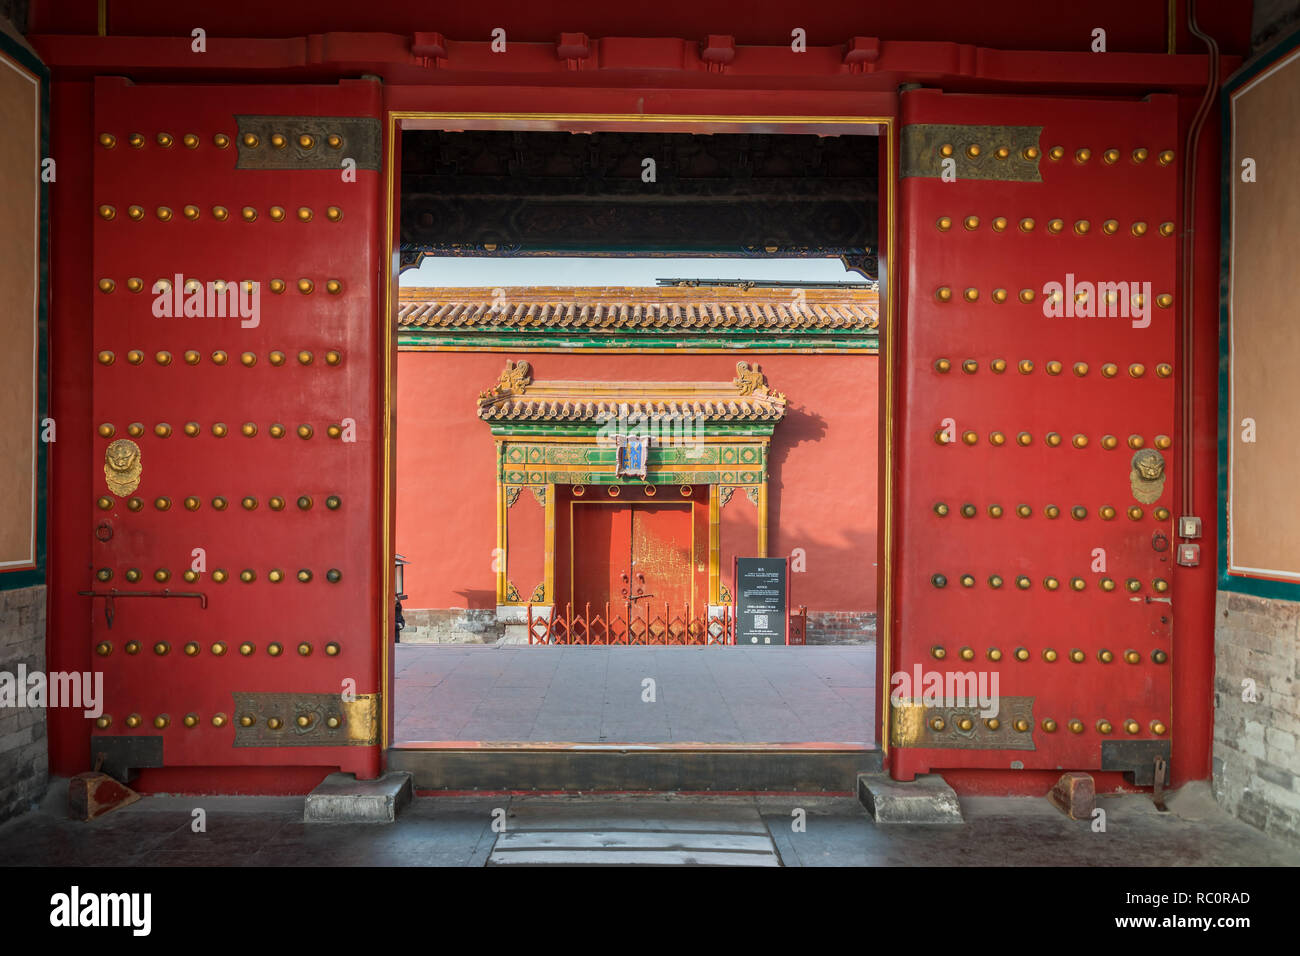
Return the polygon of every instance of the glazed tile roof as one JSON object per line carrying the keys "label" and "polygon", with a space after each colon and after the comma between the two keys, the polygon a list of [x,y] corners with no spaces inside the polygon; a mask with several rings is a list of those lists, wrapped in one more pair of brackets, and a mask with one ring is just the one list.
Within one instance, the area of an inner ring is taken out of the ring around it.
{"label": "glazed tile roof", "polygon": [[731,381],[701,382],[596,382],[556,381],[533,384],[528,362],[509,362],[498,383],[478,398],[478,417],[490,422],[601,422],[619,419],[660,423],[678,421],[776,423],[783,418],[786,407],[786,395],[769,389],[760,367],[743,361],[736,364],[736,378]]}
{"label": "glazed tile roof", "polygon": [[775,288],[745,289],[728,286],[648,288],[506,287],[499,301],[493,302],[492,291],[480,288],[414,287],[400,289],[397,316],[402,332],[449,330],[495,332],[510,330],[669,333],[696,331],[803,332],[875,332],[879,322],[879,294],[863,289],[795,289]]}

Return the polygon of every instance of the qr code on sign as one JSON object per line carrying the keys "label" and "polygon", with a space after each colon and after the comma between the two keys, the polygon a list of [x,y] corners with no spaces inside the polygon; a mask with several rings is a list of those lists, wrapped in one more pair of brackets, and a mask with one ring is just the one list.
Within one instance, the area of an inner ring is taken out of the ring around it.
{"label": "qr code on sign", "polygon": [[768,614],[754,614],[754,623],[753,625],[755,629],[768,629]]}

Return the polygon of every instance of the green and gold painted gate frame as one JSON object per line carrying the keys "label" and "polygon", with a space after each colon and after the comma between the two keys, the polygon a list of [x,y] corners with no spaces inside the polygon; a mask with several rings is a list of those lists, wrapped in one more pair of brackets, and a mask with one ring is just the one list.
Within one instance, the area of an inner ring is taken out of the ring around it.
{"label": "green and gold painted gate frame", "polygon": [[[508,510],[526,487],[545,505],[543,594],[533,603],[558,603],[555,576],[557,487],[568,487],[575,498],[620,497],[624,491],[663,501],[683,501],[672,489],[694,498],[693,489],[708,487],[707,604],[720,604],[720,507],[734,491],[742,491],[758,506],[756,556],[767,556],[768,455],[771,437],[785,413],[786,395],[770,389],[760,368],[743,361],[736,364],[736,378],[729,382],[533,382],[529,362],[509,362],[497,385],[479,395],[478,412],[496,443],[497,550],[505,559],[497,564],[496,592],[498,605],[530,603],[509,585]],[[624,433],[644,435],[648,443],[644,477],[617,474],[617,439]],[[574,541],[570,536],[568,561],[572,570]]]}
{"label": "green and gold painted gate frame", "polygon": [[[394,253],[398,224],[397,189],[398,153],[394,146],[401,128],[470,130],[481,129],[587,132],[609,130],[717,133],[762,131],[786,134],[806,133],[876,135],[884,137],[884,166],[880,179],[885,191],[885,222],[880,244],[881,268],[885,270],[882,294],[883,341],[888,343],[881,382],[880,540],[879,545],[878,674],[890,674],[893,604],[893,559],[895,376],[896,351],[892,348],[897,324],[895,251],[896,240],[897,138],[895,116],[646,114],[458,112],[387,110],[384,146],[385,204],[385,261],[389,263],[378,322],[383,358],[383,515],[380,601],[382,694],[388,712],[383,720],[382,748],[390,747],[392,700],[389,678],[395,597],[392,562],[394,529],[395,415],[394,363],[397,349],[396,316],[399,262]],[[888,751],[888,693],[879,692],[877,742],[883,753]],[[695,350],[652,346],[638,351],[678,353]],[[771,347],[751,349],[750,353],[800,351]]]}

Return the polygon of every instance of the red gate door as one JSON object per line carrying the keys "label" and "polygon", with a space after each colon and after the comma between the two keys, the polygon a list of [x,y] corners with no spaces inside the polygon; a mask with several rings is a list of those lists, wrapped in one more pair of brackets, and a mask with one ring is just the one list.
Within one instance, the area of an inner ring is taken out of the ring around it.
{"label": "red gate door", "polygon": [[953,95],[918,90],[904,95],[900,162],[903,241],[903,310],[899,348],[898,546],[891,695],[892,773],[901,779],[939,768],[1126,770],[1150,784],[1155,757],[1168,758],[1171,720],[1171,552],[1175,433],[1176,115],[1172,97],[1116,102]]}
{"label": "red gate door", "polygon": [[94,276],[93,406],[102,468],[96,499],[85,503],[96,544],[87,587],[116,597],[94,601],[93,638],[105,678],[104,711],[93,732],[92,751],[108,752],[119,767],[330,766],[372,776],[379,768],[380,561],[380,460],[379,241],[380,94],[375,83],[355,82],[329,87],[148,87],[109,78],[95,87]]}
{"label": "red gate door", "polygon": [[582,610],[588,602],[603,615],[606,600],[620,609],[627,591],[637,607],[648,600],[652,615],[660,613],[666,601],[675,615],[684,615],[686,605],[691,602],[691,570],[692,514],[690,504],[665,505],[638,503],[583,503],[575,505],[575,526],[573,536],[574,610]]}

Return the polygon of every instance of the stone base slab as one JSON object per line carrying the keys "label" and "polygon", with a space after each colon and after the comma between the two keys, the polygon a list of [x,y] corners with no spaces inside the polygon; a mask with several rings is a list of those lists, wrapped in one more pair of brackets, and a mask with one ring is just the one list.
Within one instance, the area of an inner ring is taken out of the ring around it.
{"label": "stone base slab", "polygon": [[897,781],[884,774],[860,774],[856,780],[859,800],[877,824],[963,824],[964,820],[955,791],[937,774],[920,775],[912,782]]}
{"label": "stone base slab", "polygon": [[386,773],[374,780],[358,781],[353,773],[332,773],[305,798],[304,821],[310,823],[393,823],[400,811],[412,798],[411,773],[395,771]]}
{"label": "stone base slab", "polygon": [[407,626],[400,632],[400,642],[412,644],[491,644],[499,640],[502,635],[502,628],[495,609],[470,609],[404,608],[402,613]]}

